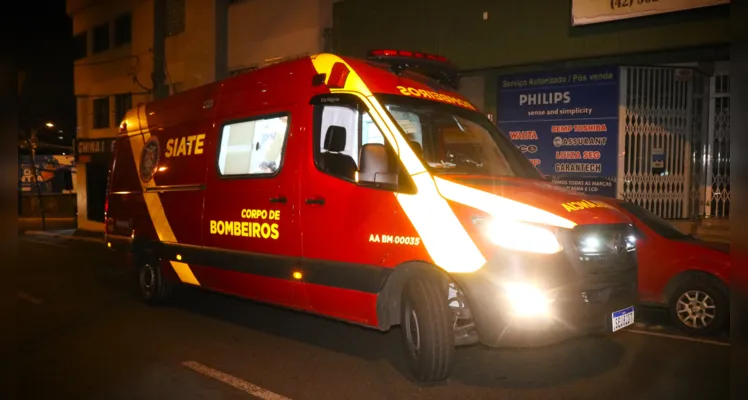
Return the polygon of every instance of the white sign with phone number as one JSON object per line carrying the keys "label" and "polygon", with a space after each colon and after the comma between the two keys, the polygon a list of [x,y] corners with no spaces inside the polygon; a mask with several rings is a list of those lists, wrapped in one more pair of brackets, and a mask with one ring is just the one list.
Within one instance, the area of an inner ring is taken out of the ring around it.
{"label": "white sign with phone number", "polygon": [[572,0],[572,25],[577,26],[645,16],[726,4],[729,4],[730,0]]}

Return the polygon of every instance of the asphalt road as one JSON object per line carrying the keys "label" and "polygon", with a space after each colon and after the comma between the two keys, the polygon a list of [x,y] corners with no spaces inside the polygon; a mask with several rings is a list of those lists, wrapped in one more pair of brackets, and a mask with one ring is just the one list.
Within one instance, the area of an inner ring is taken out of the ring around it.
{"label": "asphalt road", "polygon": [[[17,328],[20,339],[17,364],[19,398],[36,399],[194,399],[392,399],[609,399],[728,399],[730,347],[671,336],[668,328],[644,330],[665,336],[625,332],[606,337],[587,338],[533,350],[493,350],[478,346],[458,349],[454,375],[447,383],[424,387],[409,381],[400,349],[398,330],[384,333],[210,293],[190,291],[181,296],[178,305],[153,309],[137,301],[133,275],[117,259],[96,244],[49,238],[20,238],[19,248]],[[653,312],[648,318],[655,321],[663,316]]]}

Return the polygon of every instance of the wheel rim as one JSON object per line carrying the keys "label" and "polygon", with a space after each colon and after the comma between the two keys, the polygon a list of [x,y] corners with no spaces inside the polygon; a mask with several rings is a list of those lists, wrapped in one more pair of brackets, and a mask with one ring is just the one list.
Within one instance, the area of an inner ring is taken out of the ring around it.
{"label": "wheel rim", "polygon": [[715,300],[708,293],[698,290],[690,290],[685,292],[678,298],[676,311],[680,322],[689,327],[695,329],[703,329],[709,326],[715,320],[717,310]]}
{"label": "wheel rim", "polygon": [[152,265],[149,263],[145,263],[140,270],[140,285],[142,291],[146,297],[151,297],[153,290],[155,286],[155,272]]}
{"label": "wheel rim", "polygon": [[420,352],[420,331],[417,314],[412,307],[408,306],[406,310],[405,331],[408,344],[412,352],[417,356]]}

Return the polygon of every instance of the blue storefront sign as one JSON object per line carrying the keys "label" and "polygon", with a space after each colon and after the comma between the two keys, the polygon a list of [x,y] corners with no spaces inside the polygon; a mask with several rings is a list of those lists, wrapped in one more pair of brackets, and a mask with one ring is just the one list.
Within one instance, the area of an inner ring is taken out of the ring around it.
{"label": "blue storefront sign", "polygon": [[533,163],[543,175],[551,177],[554,182],[568,188],[592,194],[615,197],[617,170],[619,106],[619,70],[616,66],[578,70],[505,76],[499,79],[497,122],[499,127]]}
{"label": "blue storefront sign", "polygon": [[[30,156],[26,155],[19,156],[18,183],[19,190],[22,192],[33,193],[37,190],[37,185],[42,194],[52,194],[69,193],[73,192],[76,168],[74,157],[70,155],[37,155],[35,159],[35,168],[32,165]],[[37,175],[35,180],[34,173],[34,169]]]}

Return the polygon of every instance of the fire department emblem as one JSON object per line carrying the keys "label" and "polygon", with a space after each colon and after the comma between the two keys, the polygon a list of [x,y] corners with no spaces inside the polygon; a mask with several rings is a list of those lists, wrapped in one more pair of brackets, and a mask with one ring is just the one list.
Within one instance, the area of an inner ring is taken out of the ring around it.
{"label": "fire department emblem", "polygon": [[159,160],[159,145],[158,141],[155,137],[152,138],[145,144],[141,154],[140,166],[140,170],[139,172],[141,180],[146,183],[152,179]]}

